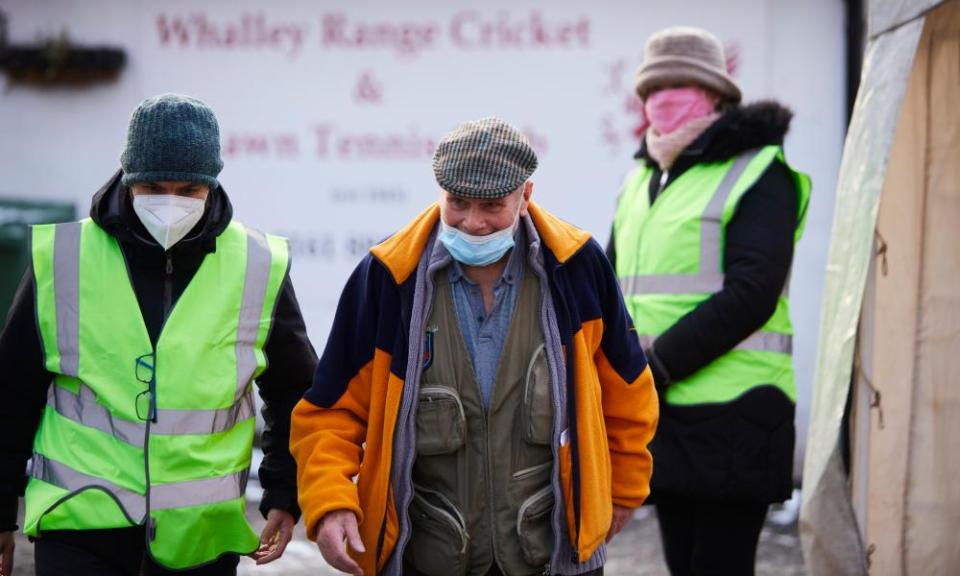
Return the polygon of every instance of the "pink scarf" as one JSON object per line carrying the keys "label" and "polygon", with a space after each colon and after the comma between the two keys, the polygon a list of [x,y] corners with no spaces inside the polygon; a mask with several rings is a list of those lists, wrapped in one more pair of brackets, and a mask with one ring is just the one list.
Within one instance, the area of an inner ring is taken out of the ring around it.
{"label": "pink scarf", "polygon": [[684,124],[669,134],[662,134],[656,131],[652,126],[647,129],[645,138],[649,155],[657,162],[661,169],[665,171],[669,170],[680,153],[685,149],[722,115],[714,112],[709,115],[689,120]]}
{"label": "pink scarf", "polygon": [[660,89],[650,94],[644,103],[644,112],[651,125],[647,131],[646,140],[650,156],[657,161],[662,170],[669,170],[679,154],[720,116],[715,111],[715,100],[700,86],[682,86]]}

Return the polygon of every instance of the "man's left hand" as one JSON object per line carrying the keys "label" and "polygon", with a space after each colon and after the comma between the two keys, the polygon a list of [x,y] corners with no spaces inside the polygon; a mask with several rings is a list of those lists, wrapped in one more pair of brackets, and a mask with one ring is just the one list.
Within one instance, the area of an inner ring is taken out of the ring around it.
{"label": "man's left hand", "polygon": [[608,543],[624,528],[631,518],[634,510],[629,508],[613,504],[613,513],[611,525],[606,538],[606,542]]}
{"label": "man's left hand", "polygon": [[267,523],[261,534],[260,541],[260,547],[249,556],[255,560],[257,565],[267,564],[281,557],[287,545],[292,538],[293,530],[296,523],[293,516],[288,511],[277,509],[271,509],[267,516]]}

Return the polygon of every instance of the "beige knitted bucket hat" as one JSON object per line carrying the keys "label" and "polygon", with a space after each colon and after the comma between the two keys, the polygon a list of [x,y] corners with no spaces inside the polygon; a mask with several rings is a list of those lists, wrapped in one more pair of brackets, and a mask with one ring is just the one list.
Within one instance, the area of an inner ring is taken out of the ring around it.
{"label": "beige knitted bucket hat", "polygon": [[723,45],[717,37],[703,29],[691,27],[672,27],[657,32],[646,42],[644,60],[637,73],[635,83],[637,95],[643,100],[655,88],[677,84],[692,83],[701,85],[717,92],[735,103],[740,101],[742,97],[740,89],[727,72]]}

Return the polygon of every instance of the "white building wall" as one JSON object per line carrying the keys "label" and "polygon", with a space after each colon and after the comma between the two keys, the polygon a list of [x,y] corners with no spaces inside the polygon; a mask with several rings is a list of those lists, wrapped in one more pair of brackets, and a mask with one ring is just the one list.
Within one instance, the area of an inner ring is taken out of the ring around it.
{"label": "white building wall", "polygon": [[209,102],[220,119],[226,167],[220,178],[234,202],[237,217],[252,226],[291,237],[294,256],[292,275],[312,339],[322,349],[342,285],[368,245],[402,225],[437,195],[430,164],[433,142],[462,120],[497,114],[526,130],[540,153],[534,197],[555,213],[590,231],[606,244],[619,185],[632,163],[637,119],[631,83],[646,37],[663,26],[685,24],[708,28],[739,53],[736,75],[747,101],[775,97],[797,112],[785,149],[792,165],[811,174],[815,185],[806,234],[797,251],[791,291],[799,388],[798,418],[805,423],[816,348],[817,324],[835,184],[845,126],[844,13],[840,0],[759,0],[652,2],[491,0],[484,2],[242,1],[2,0],[0,8],[8,14],[10,43],[23,44],[66,31],[76,44],[113,44],[126,50],[129,63],[117,82],[84,88],[39,88],[0,80],[0,197],[74,201],[83,215],[92,195],[117,167],[130,112],[145,97],[168,91],[188,93]]}

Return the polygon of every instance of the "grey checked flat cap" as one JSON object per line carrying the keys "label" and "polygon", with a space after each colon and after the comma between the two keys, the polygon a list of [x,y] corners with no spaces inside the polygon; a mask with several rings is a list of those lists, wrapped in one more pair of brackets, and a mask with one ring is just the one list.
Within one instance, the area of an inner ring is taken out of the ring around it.
{"label": "grey checked flat cap", "polygon": [[433,156],[433,169],[438,184],[445,190],[458,196],[488,199],[506,197],[523,184],[537,168],[537,158],[526,137],[518,130],[499,118],[489,117],[464,123],[442,138]]}

